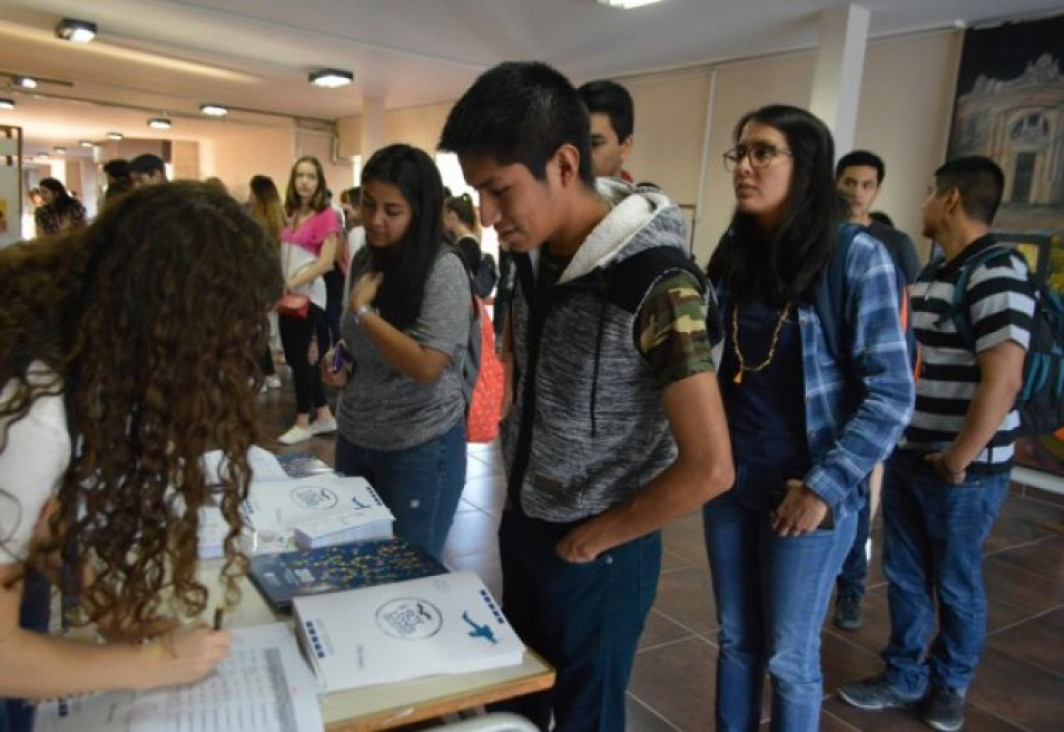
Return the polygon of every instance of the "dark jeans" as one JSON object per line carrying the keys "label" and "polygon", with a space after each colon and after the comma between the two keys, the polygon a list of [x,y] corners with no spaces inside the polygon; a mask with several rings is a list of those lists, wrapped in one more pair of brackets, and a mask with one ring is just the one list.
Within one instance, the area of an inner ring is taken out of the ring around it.
{"label": "dark jeans", "polygon": [[863,502],[857,512],[857,520],[855,538],[849,552],[846,556],[836,582],[838,596],[848,595],[861,599],[865,593],[865,583],[868,573],[868,563],[867,544],[870,532],[871,497],[869,492],[863,496]]}
{"label": "dark jeans", "polygon": [[655,597],[661,561],[661,539],[658,531],[615,548],[584,564],[567,563],[558,557],[554,547],[572,527],[531,519],[511,509],[504,511],[499,531],[503,586],[503,610],[522,640],[555,667],[557,675],[553,689],[501,703],[496,708],[524,715],[543,730],[549,729],[552,710],[557,731],[571,732],[584,731],[611,732],[625,730],[625,698],[637,644]]}
{"label": "dark jeans", "polygon": [[328,329],[329,337],[327,346],[319,344],[321,356],[330,347],[334,346],[340,339],[340,320],[344,307],[343,294],[345,279],[338,265],[334,265],[333,269],[323,275],[327,293],[326,297],[325,320]]}
{"label": "dark jeans", "polygon": [[[747,508],[731,490],[703,506],[704,530],[720,627],[716,685],[716,730],[756,730],[760,723],[762,686],[766,669],[772,681],[771,729],[791,732],[814,731],[819,728],[823,686],[820,662],[820,634],[834,580],[853,538],[857,518],[852,512],[836,518],[834,528],[817,530],[805,536],[782,538],[771,529],[768,508]],[[765,486],[766,496],[773,487]]]}
{"label": "dark jeans", "polygon": [[[50,618],[51,586],[47,579],[35,570],[29,569],[25,578],[20,611],[19,624],[21,628],[47,634]],[[34,724],[35,710],[35,703],[18,699],[0,700],[0,732],[31,732]]]}
{"label": "dark jeans", "polygon": [[460,420],[447,433],[423,444],[409,448],[391,451],[366,449],[353,444],[340,433],[336,446],[336,471],[344,475],[364,477],[374,488],[395,517],[394,532],[440,559],[464,487],[466,468],[466,436],[464,420]]}
{"label": "dark jeans", "polygon": [[[1008,471],[994,475],[971,475],[965,483],[955,486],[942,482],[918,455],[898,451],[886,464],[883,493],[884,547],[884,571],[887,577],[891,627],[890,641],[883,653],[888,681],[901,693],[921,696],[929,685],[964,692],[970,683],[985,644],[987,616],[986,594],[982,576],[982,548],[1007,493],[1010,475]],[[938,632],[925,659],[925,652],[935,630],[937,597]]]}
{"label": "dark jeans", "polygon": [[[278,314],[278,327],[286,361],[292,370],[292,379],[295,387],[297,414],[309,414],[315,408],[326,406],[326,400],[320,374],[316,364],[311,364],[309,358],[309,348],[315,333],[316,324],[324,319],[324,311],[318,306],[311,303],[307,318],[297,318]],[[328,346],[318,343],[319,358],[324,355],[324,349]]]}

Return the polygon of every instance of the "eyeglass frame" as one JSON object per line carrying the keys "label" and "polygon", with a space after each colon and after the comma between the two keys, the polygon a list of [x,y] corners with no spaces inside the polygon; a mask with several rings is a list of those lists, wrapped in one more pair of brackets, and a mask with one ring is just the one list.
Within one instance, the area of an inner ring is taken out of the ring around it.
{"label": "eyeglass frame", "polygon": [[[789,148],[776,146],[766,142],[756,142],[747,147],[738,145],[722,154],[723,165],[727,172],[733,172],[741,163],[744,158],[748,160],[752,169],[758,170],[766,168],[781,155],[793,156],[793,152]],[[753,155],[755,150],[762,150],[766,156],[762,162],[756,161]]]}

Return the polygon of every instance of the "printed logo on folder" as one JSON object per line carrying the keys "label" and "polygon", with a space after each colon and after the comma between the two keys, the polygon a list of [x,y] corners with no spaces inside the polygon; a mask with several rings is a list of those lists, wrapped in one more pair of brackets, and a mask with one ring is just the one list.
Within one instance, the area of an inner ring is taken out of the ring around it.
{"label": "printed logo on folder", "polygon": [[471,572],[458,572],[325,595],[295,598],[294,607],[300,639],[324,686],[328,691],[408,680],[436,674],[463,673],[521,664],[525,648],[477,575]]}

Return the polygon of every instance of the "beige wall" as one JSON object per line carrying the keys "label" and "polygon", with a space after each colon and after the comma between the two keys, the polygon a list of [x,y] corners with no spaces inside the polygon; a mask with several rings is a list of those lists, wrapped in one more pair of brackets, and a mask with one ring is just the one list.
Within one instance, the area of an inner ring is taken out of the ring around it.
{"label": "beige wall", "polygon": [[921,262],[926,261],[930,243],[920,234],[922,229],[920,208],[933,172],[945,160],[963,33],[958,30],[904,38],[888,39],[869,45],[864,75],[862,100],[858,111],[855,147],[872,149],[884,159],[886,171],[882,189],[873,207],[888,213],[898,227],[909,234],[916,245]]}

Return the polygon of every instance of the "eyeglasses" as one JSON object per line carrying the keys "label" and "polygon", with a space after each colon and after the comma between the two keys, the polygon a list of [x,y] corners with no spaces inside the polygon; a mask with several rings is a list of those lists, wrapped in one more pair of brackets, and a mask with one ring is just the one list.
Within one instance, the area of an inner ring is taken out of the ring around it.
{"label": "eyeglasses", "polygon": [[734,171],[744,158],[748,159],[752,169],[762,169],[768,166],[777,157],[781,155],[793,155],[789,149],[777,147],[767,143],[755,143],[748,147],[740,145],[728,151],[723,154],[724,167],[729,172]]}

